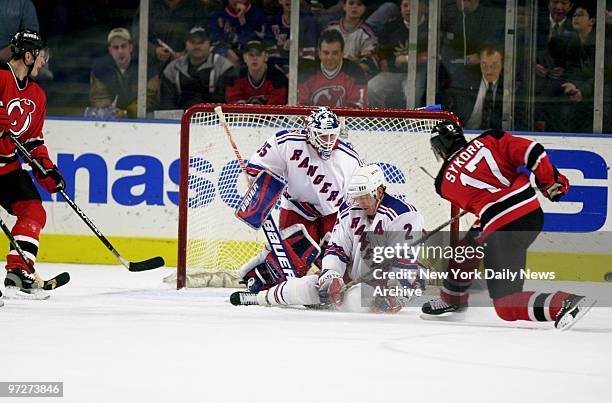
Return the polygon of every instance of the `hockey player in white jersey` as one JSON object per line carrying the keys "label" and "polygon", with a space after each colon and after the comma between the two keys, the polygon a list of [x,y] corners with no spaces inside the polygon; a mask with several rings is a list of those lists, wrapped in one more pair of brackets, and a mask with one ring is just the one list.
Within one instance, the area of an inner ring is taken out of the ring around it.
{"label": "hockey player in white jersey", "polygon": [[[291,278],[269,289],[257,293],[247,292],[235,292],[229,300],[235,305],[264,305],[268,306],[285,305],[322,305],[348,311],[398,312],[401,308],[397,298],[384,296],[379,298],[372,292],[361,287],[372,287],[364,282],[347,289],[345,285],[350,281],[362,279],[370,270],[368,259],[364,254],[364,234],[373,233],[383,238],[386,244],[410,243],[420,237],[423,221],[422,215],[411,205],[385,192],[384,171],[377,165],[373,164],[357,168],[351,177],[348,192],[350,200],[341,209],[322,263],[323,269],[320,275],[310,275],[300,278]],[[416,267],[413,261],[399,261],[394,269],[409,264],[416,272]],[[415,280],[409,286],[417,286]]]}
{"label": "hockey player in white jersey", "polygon": [[[287,187],[282,199],[278,226],[283,230],[295,224],[302,224],[310,236],[316,243],[320,243],[333,228],[338,210],[345,199],[346,191],[350,176],[355,169],[362,164],[358,153],[339,137],[340,125],[337,116],[327,107],[320,107],[313,110],[303,130],[283,130],[270,137],[249,159],[247,167],[247,174],[254,178],[260,172],[265,169],[286,180]],[[239,270],[239,274],[251,291],[257,291],[275,284],[268,275],[264,260],[267,253],[264,251],[246,264]],[[307,271],[298,272],[298,276],[304,276]]]}

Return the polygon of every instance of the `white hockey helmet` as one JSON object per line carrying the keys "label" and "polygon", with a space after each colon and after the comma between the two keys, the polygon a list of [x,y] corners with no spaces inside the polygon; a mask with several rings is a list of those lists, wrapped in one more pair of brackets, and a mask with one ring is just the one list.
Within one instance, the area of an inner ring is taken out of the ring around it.
{"label": "white hockey helmet", "polygon": [[308,140],[313,147],[319,152],[321,158],[326,159],[330,157],[334,146],[340,133],[340,124],[336,114],[326,107],[317,107],[306,120],[306,128],[308,135]]}
{"label": "white hockey helmet", "polygon": [[361,166],[355,169],[350,178],[348,189],[348,194],[351,199],[354,199],[360,196],[369,195],[376,198],[377,189],[382,185],[384,186],[384,173],[380,166],[375,164],[370,164],[365,166]]}

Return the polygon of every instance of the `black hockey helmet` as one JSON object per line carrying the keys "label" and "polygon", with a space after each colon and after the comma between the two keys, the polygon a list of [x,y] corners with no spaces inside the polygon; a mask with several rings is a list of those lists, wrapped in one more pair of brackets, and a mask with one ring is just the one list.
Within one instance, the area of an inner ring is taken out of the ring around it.
{"label": "black hockey helmet", "polygon": [[430,144],[437,159],[444,159],[463,146],[467,145],[467,142],[464,136],[462,128],[457,124],[450,120],[443,120],[434,126],[431,132]]}
{"label": "black hockey helmet", "polygon": [[28,51],[36,58],[41,50],[47,48],[47,44],[38,32],[28,29],[21,29],[15,34],[11,40],[11,51],[12,49],[14,59],[22,59]]}

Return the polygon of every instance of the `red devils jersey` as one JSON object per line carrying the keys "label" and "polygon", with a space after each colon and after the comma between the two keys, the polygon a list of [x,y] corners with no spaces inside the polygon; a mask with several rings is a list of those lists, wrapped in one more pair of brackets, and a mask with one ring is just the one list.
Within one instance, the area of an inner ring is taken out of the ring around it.
{"label": "red devils jersey", "polygon": [[286,105],[287,101],[288,81],[284,74],[275,68],[269,68],[261,83],[254,83],[245,70],[234,83],[226,88],[226,103],[239,103],[269,105]]}
{"label": "red devils jersey", "polygon": [[457,206],[478,216],[485,233],[491,232],[541,207],[527,174],[518,171],[521,165],[535,174],[537,185],[544,190],[554,183],[556,170],[550,162],[542,145],[524,138],[516,137],[502,131],[488,130],[446,160],[435,181],[437,193]]}
{"label": "red devils jersey", "polygon": [[[3,63],[0,66],[0,102],[11,118],[10,131],[19,137],[20,142],[35,156],[43,155],[48,158],[48,153],[44,144],[42,130],[46,109],[46,97],[42,89],[28,78],[21,81],[15,76],[9,64]],[[4,136],[0,141],[0,175],[11,172],[19,168],[19,164],[15,146],[8,136]]]}
{"label": "red devils jersey", "polygon": [[329,75],[321,69],[320,61],[317,59],[314,61],[309,61],[300,67],[298,90],[298,104],[303,105],[311,105],[337,107],[357,107],[362,108],[367,106],[367,80],[361,68],[355,63],[343,58],[341,69],[333,75]]}

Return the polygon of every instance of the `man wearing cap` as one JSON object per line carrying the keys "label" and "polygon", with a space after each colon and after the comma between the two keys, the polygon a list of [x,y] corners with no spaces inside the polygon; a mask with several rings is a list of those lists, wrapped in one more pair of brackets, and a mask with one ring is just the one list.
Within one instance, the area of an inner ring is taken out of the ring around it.
{"label": "man wearing cap", "polygon": [[268,58],[268,52],[266,46],[260,41],[256,40],[252,40],[246,43],[246,51],[243,56],[245,66],[242,71],[239,78],[226,88],[226,103],[232,103],[274,105],[287,105],[287,95],[288,81],[284,74],[277,68],[269,68],[267,64]]}
{"label": "man wearing cap", "polygon": [[[137,112],[138,62],[132,58],[133,46],[131,36],[128,30],[124,28],[113,28],[107,36],[108,54],[94,61],[90,77],[90,105],[95,108],[112,108],[110,115],[118,118],[123,117],[136,118]],[[159,101],[159,76],[153,68],[148,68],[149,79],[147,83],[147,110],[155,109]]]}
{"label": "man wearing cap", "polygon": [[225,88],[228,82],[237,76],[237,72],[232,63],[222,55],[211,52],[210,41],[206,32],[203,27],[193,27],[187,36],[185,46],[186,54],[173,61],[163,70],[161,88],[161,109],[185,109],[194,104],[205,102],[225,102]]}

